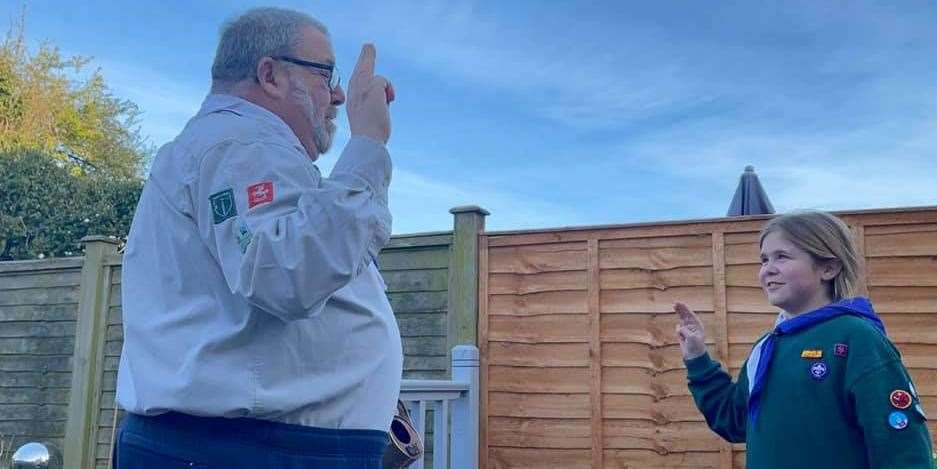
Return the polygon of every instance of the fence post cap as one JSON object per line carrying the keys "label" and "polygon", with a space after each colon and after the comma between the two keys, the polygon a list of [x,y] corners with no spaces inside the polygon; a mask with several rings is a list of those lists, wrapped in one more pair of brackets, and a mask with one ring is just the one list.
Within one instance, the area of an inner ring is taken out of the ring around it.
{"label": "fence post cap", "polygon": [[449,210],[451,214],[468,213],[478,213],[484,216],[490,215],[490,212],[483,208],[476,205],[468,205],[464,206],[458,206],[453,208]]}
{"label": "fence post cap", "polygon": [[452,350],[452,361],[477,361],[479,358],[479,353],[478,348],[472,345],[456,345]]}
{"label": "fence post cap", "polygon": [[83,237],[80,241],[81,244],[87,244],[95,242],[102,242],[117,245],[119,244],[119,240],[115,237],[109,236],[93,235]]}

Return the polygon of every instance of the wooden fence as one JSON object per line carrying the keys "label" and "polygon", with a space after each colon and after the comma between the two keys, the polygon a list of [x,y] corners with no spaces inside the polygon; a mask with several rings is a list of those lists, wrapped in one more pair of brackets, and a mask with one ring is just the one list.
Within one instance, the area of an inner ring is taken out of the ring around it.
{"label": "wooden fence", "polygon": [[[121,301],[120,286],[122,257],[108,238],[93,237],[85,239],[86,257],[79,258],[0,263],[0,433],[7,442],[12,436],[14,448],[30,441],[50,442],[64,450],[66,468],[107,468],[114,427],[120,416],[114,409],[116,375],[122,344]],[[476,344],[477,234],[484,229],[485,210],[475,207],[453,208],[454,231],[394,236],[379,256],[379,265],[388,287],[387,294],[400,326],[404,350],[404,377],[410,379],[442,379],[450,377],[448,351],[457,344]]]}
{"label": "wooden fence", "polygon": [[[711,351],[736,376],[755,339],[772,325],[778,311],[767,303],[758,285],[758,231],[768,217],[744,218],[577,229],[487,233],[480,238],[479,337],[482,383],[480,437],[481,467],[596,468],[708,467],[715,468],[744,467],[744,445],[728,445],[707,429],[687,390],[685,371],[674,331],[673,301],[682,300],[700,313],[708,330]],[[905,359],[927,410],[937,414],[937,278],[937,207],[839,213],[854,230],[868,268],[868,292]],[[936,435],[935,421],[930,421],[931,435]]]}

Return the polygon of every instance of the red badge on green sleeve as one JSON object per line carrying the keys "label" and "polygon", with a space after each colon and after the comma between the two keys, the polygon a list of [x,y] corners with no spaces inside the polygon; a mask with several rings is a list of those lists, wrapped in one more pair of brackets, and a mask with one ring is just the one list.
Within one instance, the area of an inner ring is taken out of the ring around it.
{"label": "red badge on green sleeve", "polygon": [[895,389],[890,395],[889,400],[892,406],[898,409],[906,409],[911,406],[912,402],[912,398],[910,394],[906,391],[899,389]]}

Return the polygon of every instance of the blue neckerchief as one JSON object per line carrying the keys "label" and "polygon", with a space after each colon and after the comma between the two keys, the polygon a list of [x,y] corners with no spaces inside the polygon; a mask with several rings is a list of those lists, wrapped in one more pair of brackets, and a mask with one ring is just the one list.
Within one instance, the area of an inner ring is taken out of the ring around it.
{"label": "blue neckerchief", "polygon": [[839,316],[848,315],[854,315],[868,320],[879,330],[886,335],[885,326],[875,312],[870,301],[863,297],[855,297],[830,304],[810,312],[802,314],[781,322],[775,328],[761,343],[761,348],[755,376],[748,378],[754,382],[751,387],[748,404],[748,419],[753,425],[757,418],[760,408],[760,399],[766,375],[773,357],[773,349],[778,336],[795,333],[809,328],[814,325]]}

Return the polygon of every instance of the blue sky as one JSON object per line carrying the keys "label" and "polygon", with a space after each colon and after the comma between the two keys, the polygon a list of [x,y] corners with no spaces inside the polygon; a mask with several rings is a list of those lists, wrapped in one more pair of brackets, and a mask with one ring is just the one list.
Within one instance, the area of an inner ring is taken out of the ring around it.
{"label": "blue sky", "polygon": [[[328,25],[345,82],[363,41],[377,44],[378,72],[393,80],[398,100],[392,105],[393,133],[389,146],[395,167],[390,200],[396,234],[450,229],[452,206],[475,204],[489,209],[488,230],[624,223],[723,217],[745,165],[753,164],[776,209],[816,208],[830,210],[937,205],[937,2],[758,1],[721,2],[407,1],[353,1],[264,3],[301,9]],[[68,55],[90,56],[117,96],[132,100],[143,109],[141,129],[157,147],[173,138],[197,109],[209,86],[209,71],[221,22],[259,3],[247,1],[82,1],[26,0],[29,42],[48,40]],[[0,5],[2,26],[16,18],[23,3],[9,0]],[[341,114],[337,148],[348,139],[347,119]],[[337,150],[319,159],[324,173],[331,169]]]}

